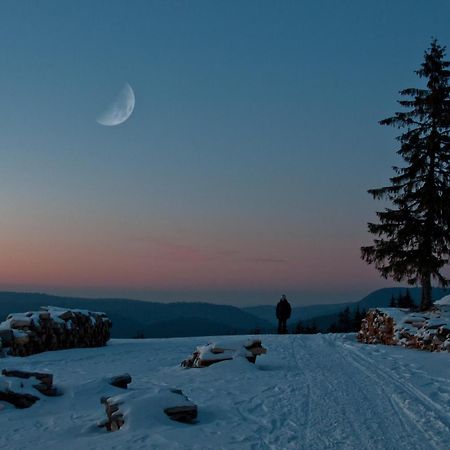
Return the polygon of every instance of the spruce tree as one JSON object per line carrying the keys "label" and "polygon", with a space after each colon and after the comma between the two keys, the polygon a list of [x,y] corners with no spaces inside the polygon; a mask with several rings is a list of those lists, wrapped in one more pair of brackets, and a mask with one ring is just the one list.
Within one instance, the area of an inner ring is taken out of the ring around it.
{"label": "spruce tree", "polygon": [[397,304],[399,308],[405,308],[404,296],[403,295],[400,291],[397,298]]}
{"label": "spruce tree", "polygon": [[391,205],[377,214],[380,223],[368,223],[368,230],[375,236],[373,245],[361,247],[362,257],[366,262],[375,266],[385,278],[390,277],[399,282],[405,280],[411,285],[420,284],[422,288],[421,309],[428,309],[432,304],[432,278],[445,288],[449,281],[440,273],[443,266],[448,263],[450,254],[450,110],[449,61],[445,60],[445,49],[434,39],[429,49],[425,52],[424,61],[416,74],[426,80],[426,88],[411,88],[400,91],[400,95],[405,98],[398,102],[406,111],[398,112],[392,117],[382,120],[379,124],[393,126],[405,131],[397,138],[401,145],[397,152],[406,163],[404,167],[394,167],[395,174],[390,180],[391,184],[385,187],[368,190],[374,199],[386,199]]}
{"label": "spruce tree", "polygon": [[347,332],[351,331],[351,322],[350,309],[351,308],[347,307],[339,313],[338,323],[338,327],[340,332]]}
{"label": "spruce tree", "polygon": [[352,325],[352,331],[359,331],[359,330],[361,326],[361,322],[364,317],[361,313],[361,312],[358,305],[354,313],[354,315]]}
{"label": "spruce tree", "polygon": [[414,302],[411,295],[409,291],[409,289],[407,289],[405,294],[403,298],[404,300],[403,299],[406,308],[413,309],[415,306]]}
{"label": "spruce tree", "polygon": [[390,307],[394,308],[398,306],[398,303],[393,294],[392,293],[390,301],[389,306]]}

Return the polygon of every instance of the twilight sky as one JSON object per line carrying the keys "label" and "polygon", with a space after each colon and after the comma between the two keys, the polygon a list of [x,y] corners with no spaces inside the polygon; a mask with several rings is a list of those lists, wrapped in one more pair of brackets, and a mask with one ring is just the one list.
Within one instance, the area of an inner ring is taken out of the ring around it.
{"label": "twilight sky", "polygon": [[[371,241],[365,227],[380,204],[372,200],[365,190],[385,184],[395,161],[395,132],[376,123],[396,111],[397,90],[419,84],[414,72],[433,36],[450,46],[450,1],[314,1],[2,1],[0,22],[0,289],[97,296],[120,296],[156,300],[202,300],[240,305],[273,302],[284,292],[294,304],[355,300],[378,287],[393,285],[359,259],[359,247]],[[114,98],[126,81],[133,87],[137,103],[131,119],[116,127],[103,127],[94,120]]]}

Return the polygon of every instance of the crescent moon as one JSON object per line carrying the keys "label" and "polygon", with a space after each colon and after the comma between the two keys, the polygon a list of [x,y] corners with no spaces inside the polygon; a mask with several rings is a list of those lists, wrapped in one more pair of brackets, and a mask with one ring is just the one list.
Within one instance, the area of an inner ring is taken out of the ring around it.
{"label": "crescent moon", "polygon": [[116,126],[126,121],[132,114],[135,104],[135,96],[133,90],[129,84],[126,83],[112,104],[101,114],[96,119],[99,124],[106,126]]}

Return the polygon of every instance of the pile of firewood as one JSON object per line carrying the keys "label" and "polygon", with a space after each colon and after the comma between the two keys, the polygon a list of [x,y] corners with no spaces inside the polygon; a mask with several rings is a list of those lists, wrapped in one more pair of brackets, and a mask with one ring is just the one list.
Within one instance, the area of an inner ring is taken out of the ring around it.
{"label": "pile of firewood", "polygon": [[73,309],[67,309],[52,307],[42,307],[41,311],[24,313],[10,314],[4,322],[0,324],[0,332],[1,346],[8,349],[8,353],[15,356],[26,356],[45,351],[81,347],[95,347],[104,346],[110,337],[110,331],[112,324],[108,317],[104,313]]}
{"label": "pile of firewood", "polygon": [[394,328],[395,324],[394,319],[386,312],[376,309],[368,311],[365,318],[362,320],[360,329],[357,336],[359,341],[368,344],[377,344],[396,345]]}
{"label": "pile of firewood", "polygon": [[19,409],[28,408],[41,398],[37,394],[37,392],[46,396],[52,397],[62,395],[61,391],[53,385],[53,375],[50,373],[31,372],[19,370],[10,370],[4,369],[0,378],[0,401],[5,401],[13,405]]}
{"label": "pile of firewood", "polygon": [[262,345],[260,339],[251,339],[244,342],[237,343],[231,347],[228,344],[227,348],[218,344],[213,343],[205,346],[200,346],[187,358],[181,362],[181,366],[187,368],[198,368],[207,367],[211,365],[222,361],[231,360],[237,357],[245,357],[249,362],[254,363],[256,362],[256,357],[265,353],[268,351]]}
{"label": "pile of firewood", "polygon": [[450,351],[450,306],[445,298],[437,302],[431,310],[423,312],[413,312],[406,310],[395,308],[382,308],[370,310],[362,321],[361,328],[357,336],[359,341],[364,343],[375,344],[400,345],[405,347],[431,351]]}

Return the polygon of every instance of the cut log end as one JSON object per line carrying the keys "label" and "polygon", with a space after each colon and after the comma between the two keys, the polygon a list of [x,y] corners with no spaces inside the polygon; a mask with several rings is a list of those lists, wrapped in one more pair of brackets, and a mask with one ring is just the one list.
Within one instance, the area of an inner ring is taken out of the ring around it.
{"label": "cut log end", "polygon": [[181,406],[165,408],[164,413],[172,420],[184,423],[191,423],[197,418],[198,414],[198,410],[196,405],[189,405],[187,406]]}

